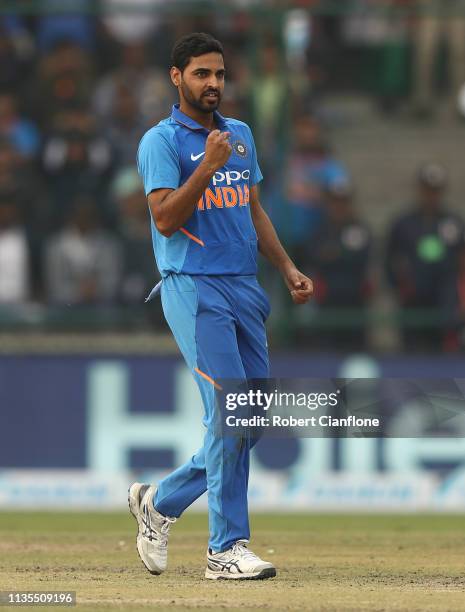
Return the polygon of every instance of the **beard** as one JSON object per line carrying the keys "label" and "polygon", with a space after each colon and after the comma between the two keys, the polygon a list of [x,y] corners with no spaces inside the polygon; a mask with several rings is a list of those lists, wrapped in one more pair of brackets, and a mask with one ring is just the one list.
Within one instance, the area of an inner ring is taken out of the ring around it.
{"label": "beard", "polygon": [[197,110],[201,112],[206,114],[210,113],[214,111],[219,107],[221,100],[221,94],[219,90],[215,90],[218,96],[217,99],[210,99],[205,97],[204,94],[199,98],[194,95],[191,89],[187,86],[185,82],[181,80],[181,85],[180,85],[183,96],[188,104]]}

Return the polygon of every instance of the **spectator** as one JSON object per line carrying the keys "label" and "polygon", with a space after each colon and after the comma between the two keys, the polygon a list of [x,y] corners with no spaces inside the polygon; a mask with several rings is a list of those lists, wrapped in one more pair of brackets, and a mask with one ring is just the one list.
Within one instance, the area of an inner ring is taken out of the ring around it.
{"label": "spectator", "polygon": [[102,212],[106,215],[106,191],[111,175],[113,160],[113,153],[110,145],[99,132],[92,116],[85,107],[77,106],[56,116],[52,133],[46,140],[42,155],[42,164],[49,186],[55,224],[60,225],[68,215],[69,203],[73,201],[77,193],[92,191],[100,205]]}
{"label": "spectator", "polygon": [[124,266],[123,277],[121,284],[121,296],[123,301],[129,303],[142,303],[155,283],[158,275],[154,260],[151,237],[148,222],[149,216],[146,197],[138,173],[132,165],[123,169],[117,174],[113,184],[113,192],[119,215],[119,232],[123,255]]}
{"label": "spectator", "polygon": [[41,58],[36,71],[36,79],[28,96],[34,103],[29,114],[35,113],[39,123],[44,127],[50,127],[53,119],[57,114],[77,105],[84,105],[89,101],[92,89],[92,77],[89,56],[79,45],[70,40],[63,39],[56,42],[51,51]]}
{"label": "spectator", "polygon": [[40,202],[44,195],[44,187],[33,164],[25,164],[23,160],[9,140],[0,139],[0,191],[5,192],[14,191],[17,195],[17,201],[19,204],[23,220],[27,224],[36,222],[38,213],[42,214],[44,211]]}
{"label": "spectator", "polygon": [[14,193],[10,192],[0,192],[0,304],[18,304],[27,300],[30,296],[29,281],[30,277],[29,270],[29,248],[26,233],[20,222],[19,208]]}
{"label": "spectator", "polygon": [[97,305],[110,304],[116,300],[121,277],[121,255],[118,243],[114,235],[100,228],[98,211],[95,202],[90,198],[79,197],[75,202],[66,227],[50,238],[46,247],[45,268],[48,301],[57,304],[86,305]]}
{"label": "spectator", "polygon": [[0,138],[8,140],[20,156],[25,159],[35,156],[38,151],[40,140],[39,133],[34,124],[30,121],[20,116],[17,107],[17,102],[15,96],[11,93],[0,93]]}
{"label": "spectator", "polygon": [[[410,75],[410,55],[409,26],[408,19],[405,13],[395,9],[408,8],[413,0],[383,0],[383,11],[376,10],[379,6],[379,0],[362,0],[359,4],[357,11],[351,11],[344,17],[343,30],[345,42],[349,44],[351,49],[362,54],[357,65],[358,71],[371,87],[378,98],[380,109],[385,112],[392,112],[396,110],[408,92]],[[339,57],[343,50],[339,49]]]}
{"label": "spectator", "polygon": [[[34,164],[26,163],[18,154],[9,140],[0,140],[0,192],[14,192],[16,202],[22,222],[27,231],[32,249],[38,248],[40,239],[49,228],[50,220],[50,210],[47,190]],[[34,269],[31,276],[35,277]]]}
{"label": "spectator", "polygon": [[139,142],[144,133],[145,129],[139,110],[136,96],[129,86],[121,81],[116,88],[110,116],[106,123],[105,130],[105,135],[112,148],[115,158],[115,163],[121,167],[133,164],[136,158]]}
{"label": "spectator", "polygon": [[19,17],[11,16],[6,16],[0,17],[0,87],[3,89],[19,89],[22,85],[31,61],[34,49],[32,38],[27,31]]}
{"label": "spectator", "polygon": [[306,116],[297,120],[293,127],[293,144],[289,158],[285,180],[286,198],[289,207],[288,224],[289,242],[298,250],[300,246],[306,244],[320,225],[324,211],[324,194],[330,185],[339,181],[348,181],[348,175],[342,163],[333,157],[324,136],[320,125],[316,119]]}
{"label": "spectator", "polygon": [[326,331],[324,326],[318,332],[318,341],[324,349],[359,350],[364,349],[365,337],[365,325],[364,316],[371,293],[370,269],[371,237],[368,227],[357,216],[353,207],[352,187],[345,181],[339,181],[329,185],[326,195],[325,215],[322,223],[311,241],[307,241],[298,258],[301,267],[309,272],[315,282],[315,299],[319,309],[323,315],[329,310],[339,310],[338,319],[343,325],[333,326]]}
{"label": "spectator", "polygon": [[[86,50],[92,50],[95,40],[95,19],[88,14],[92,7],[92,0],[47,0],[47,9],[49,14],[39,17],[36,26],[36,37],[40,51],[47,52],[53,49],[54,45],[65,39],[70,41]],[[60,14],[67,6],[73,10],[73,14],[68,13]]]}
{"label": "spectator", "polygon": [[414,82],[413,99],[415,112],[420,116],[431,114],[433,108],[436,58],[441,38],[446,42],[448,46],[450,93],[450,107],[457,113],[457,96],[465,81],[465,0],[416,0],[419,13],[414,40]]}
{"label": "spectator", "polygon": [[116,70],[104,76],[97,84],[93,97],[93,104],[94,110],[103,120],[111,114],[118,88],[120,88],[122,83],[131,91],[136,98],[138,110],[147,126],[157,123],[166,116],[167,111],[175,101],[175,89],[170,82],[168,70],[163,71],[147,64],[147,50],[145,44],[138,42],[132,42],[121,47],[121,60]]}
{"label": "spectator", "polygon": [[276,45],[268,44],[260,51],[259,66],[250,84],[251,90],[252,106],[255,130],[254,134],[264,175],[271,173],[275,163],[279,163],[280,153],[283,154],[283,131],[289,111],[289,90],[286,71]]}
{"label": "spectator", "polygon": [[[435,163],[428,163],[421,167],[418,176],[417,201],[412,211],[398,218],[391,229],[387,245],[386,262],[388,278],[394,290],[403,313],[404,318],[416,323],[415,327],[409,326],[407,320],[401,325],[406,350],[439,350],[442,342],[442,331],[438,323],[439,309],[443,302],[444,281],[456,267],[458,250],[464,238],[464,227],[462,219],[457,215],[448,211],[444,203],[444,197],[446,185],[446,173],[443,167]],[[419,309],[426,311],[427,320],[423,326],[421,320],[422,313]]]}

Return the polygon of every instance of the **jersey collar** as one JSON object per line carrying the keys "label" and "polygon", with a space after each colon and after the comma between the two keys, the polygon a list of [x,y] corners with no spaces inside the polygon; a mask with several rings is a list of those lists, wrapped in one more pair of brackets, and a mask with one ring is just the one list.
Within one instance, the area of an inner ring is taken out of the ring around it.
{"label": "jersey collar", "polygon": [[[182,112],[179,108],[179,103],[173,105],[172,112],[172,118],[177,122],[189,129],[197,131],[202,130],[208,131],[205,127],[201,125],[191,118]],[[226,120],[218,111],[214,111],[213,113],[215,121],[219,128],[221,129],[226,127]]]}

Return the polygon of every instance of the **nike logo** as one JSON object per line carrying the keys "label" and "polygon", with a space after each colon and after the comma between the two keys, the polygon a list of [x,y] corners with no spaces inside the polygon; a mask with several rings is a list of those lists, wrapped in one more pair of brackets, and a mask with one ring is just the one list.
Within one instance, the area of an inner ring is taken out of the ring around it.
{"label": "nike logo", "polygon": [[204,152],[201,153],[197,155],[193,155],[195,154],[191,153],[191,160],[194,161],[198,160],[201,157],[206,153]]}

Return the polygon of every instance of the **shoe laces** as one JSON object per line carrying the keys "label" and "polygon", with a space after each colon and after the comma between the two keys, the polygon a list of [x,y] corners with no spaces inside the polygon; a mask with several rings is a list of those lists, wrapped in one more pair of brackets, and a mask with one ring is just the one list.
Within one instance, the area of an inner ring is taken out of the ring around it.
{"label": "shoe laces", "polygon": [[160,532],[165,535],[168,535],[171,525],[176,522],[177,519],[174,517],[163,517],[163,522],[160,529]]}
{"label": "shoe laces", "polygon": [[247,548],[247,540],[239,540],[233,545],[232,550],[233,554],[240,554],[244,559],[254,561],[259,559],[257,555]]}
{"label": "shoe laces", "polygon": [[171,525],[178,520],[174,517],[165,517],[159,513],[161,524],[157,524],[153,527],[152,517],[147,504],[144,507],[144,516],[143,523],[145,528],[144,531],[144,536],[148,537],[150,541],[157,540],[160,546],[167,547],[168,536]]}

